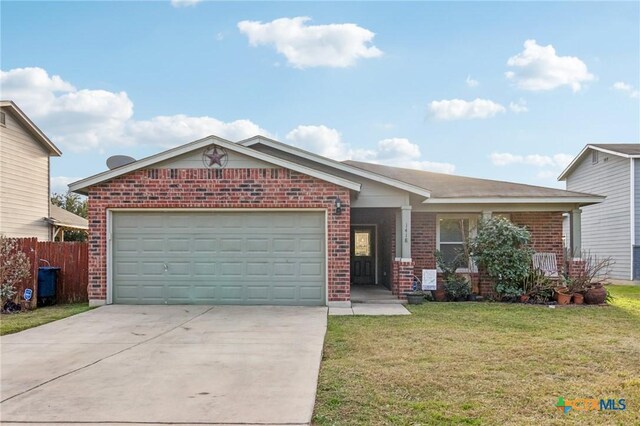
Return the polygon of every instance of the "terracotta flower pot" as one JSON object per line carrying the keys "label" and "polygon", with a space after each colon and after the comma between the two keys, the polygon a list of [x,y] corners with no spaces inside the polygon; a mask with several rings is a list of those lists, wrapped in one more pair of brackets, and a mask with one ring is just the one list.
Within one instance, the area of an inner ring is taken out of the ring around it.
{"label": "terracotta flower pot", "polygon": [[574,293],[573,296],[573,303],[576,304],[583,304],[584,302],[584,296],[580,293]]}
{"label": "terracotta flower pot", "polygon": [[521,294],[519,299],[521,303],[527,303],[529,299],[529,295],[525,294],[522,295]]}
{"label": "terracotta flower pot", "polygon": [[584,297],[584,301],[588,304],[603,304],[605,301],[607,296],[607,292],[605,288],[600,284],[596,284],[587,291]]}
{"label": "terracotta flower pot", "polygon": [[434,297],[435,301],[439,302],[443,302],[446,301],[446,294],[444,290],[445,289],[434,290]]}
{"label": "terracotta flower pot", "polygon": [[571,299],[571,294],[556,292],[556,298],[558,305],[567,305],[570,303]]}

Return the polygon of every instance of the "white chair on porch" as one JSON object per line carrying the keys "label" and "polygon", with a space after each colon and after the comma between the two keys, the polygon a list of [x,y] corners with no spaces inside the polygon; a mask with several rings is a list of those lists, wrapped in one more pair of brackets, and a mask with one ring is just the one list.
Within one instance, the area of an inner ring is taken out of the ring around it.
{"label": "white chair on porch", "polygon": [[546,277],[554,279],[559,279],[560,275],[558,269],[557,262],[557,258],[555,253],[534,253],[532,259],[534,268],[539,270],[543,272]]}

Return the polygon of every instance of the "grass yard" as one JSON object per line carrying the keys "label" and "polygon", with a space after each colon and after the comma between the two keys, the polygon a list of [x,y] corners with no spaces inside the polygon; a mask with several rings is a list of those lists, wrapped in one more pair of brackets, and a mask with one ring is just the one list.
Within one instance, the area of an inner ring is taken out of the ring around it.
{"label": "grass yard", "polygon": [[[568,307],[552,309],[541,306],[489,303],[431,303],[409,308],[414,315],[401,317],[330,317],[319,381],[314,417],[315,424],[389,424],[424,425],[469,424],[473,425],[570,424],[640,424],[640,287],[609,286],[615,298],[610,307]],[[554,407],[559,397],[567,399],[588,398],[625,398],[627,407],[625,411],[594,411],[561,413]]]}
{"label": "grass yard", "polygon": [[39,308],[33,311],[10,314],[0,314],[0,335],[4,335],[14,333],[61,319],[90,310],[88,303],[75,303],[73,304],[63,304]]}

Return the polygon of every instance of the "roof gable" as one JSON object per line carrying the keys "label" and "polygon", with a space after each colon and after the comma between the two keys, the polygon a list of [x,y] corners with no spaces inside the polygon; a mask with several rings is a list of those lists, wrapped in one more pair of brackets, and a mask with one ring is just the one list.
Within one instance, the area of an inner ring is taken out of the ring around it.
{"label": "roof gable", "polygon": [[625,158],[640,158],[640,144],[587,144],[565,169],[558,178],[559,181],[564,181],[584,158],[590,150],[593,150],[619,156]]}
{"label": "roof gable", "polygon": [[0,108],[5,112],[10,112],[17,122],[24,127],[27,132],[31,135],[31,137],[43,146],[50,156],[61,156],[62,153],[51,141],[29,118],[13,101],[7,100],[0,100]]}
{"label": "roof gable", "polygon": [[431,192],[426,188],[398,180],[391,177],[367,170],[351,166],[348,162],[342,162],[330,159],[274,140],[263,136],[255,136],[237,143],[247,147],[252,147],[258,144],[265,145],[274,149],[280,151],[312,161],[321,165],[339,170],[396,188],[428,198],[431,197]]}
{"label": "roof gable", "polygon": [[165,162],[171,159],[196,150],[205,148],[210,145],[214,144],[230,151],[234,152],[281,167],[299,172],[355,191],[360,191],[361,184],[345,179],[266,154],[260,152],[212,135],[202,139],[144,158],[115,169],[106,171],[70,184],[69,189],[74,192],[86,194],[89,187],[125,174]]}

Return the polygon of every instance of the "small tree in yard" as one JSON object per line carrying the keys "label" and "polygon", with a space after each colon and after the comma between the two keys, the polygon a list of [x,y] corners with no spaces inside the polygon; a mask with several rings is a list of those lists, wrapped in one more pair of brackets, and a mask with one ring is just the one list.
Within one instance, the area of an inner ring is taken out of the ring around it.
{"label": "small tree in yard", "polygon": [[16,293],[16,285],[21,281],[29,277],[31,268],[29,260],[24,252],[19,251],[16,240],[0,235],[0,302],[3,309],[7,302],[12,300]]}
{"label": "small tree in yard", "polygon": [[531,237],[529,231],[512,223],[506,218],[495,217],[481,221],[478,227],[477,236],[470,241],[470,253],[476,264],[484,268],[486,272],[495,284],[495,290],[501,296],[514,297],[522,294],[522,284],[529,273],[533,251],[529,245]]}

